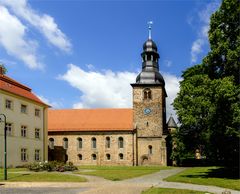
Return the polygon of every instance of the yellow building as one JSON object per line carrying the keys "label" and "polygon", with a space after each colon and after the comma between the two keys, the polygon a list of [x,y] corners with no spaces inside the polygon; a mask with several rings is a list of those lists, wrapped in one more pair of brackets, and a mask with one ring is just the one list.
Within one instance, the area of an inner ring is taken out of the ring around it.
{"label": "yellow building", "polygon": [[[3,70],[0,66],[0,114],[4,114],[6,117],[7,143],[7,162],[8,166],[19,166],[36,161],[43,161],[47,160],[47,113],[48,105],[42,102],[36,95],[32,93],[31,89],[19,83],[14,80],[3,74]],[[0,122],[0,166],[3,167],[4,165],[4,122]]]}

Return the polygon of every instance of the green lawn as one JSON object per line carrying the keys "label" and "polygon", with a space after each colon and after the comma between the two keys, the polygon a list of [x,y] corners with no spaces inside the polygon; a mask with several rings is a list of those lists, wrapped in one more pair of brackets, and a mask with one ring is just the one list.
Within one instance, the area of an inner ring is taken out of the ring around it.
{"label": "green lawn", "polygon": [[227,188],[238,190],[240,190],[240,180],[236,174],[234,174],[239,172],[233,172],[233,173],[229,170],[224,169],[220,167],[193,167],[195,168],[190,168],[176,175],[169,177],[165,179],[166,181],[179,182],[190,183],[194,184],[207,185],[212,185]]}
{"label": "green lawn", "polygon": [[[148,166],[147,166],[102,166],[82,166],[78,167],[81,170],[79,171],[74,173],[81,174],[90,175],[103,177],[104,178],[110,180],[116,181],[126,179],[132,178],[144,175],[149,174],[156,172],[160,170],[170,169],[171,167]],[[90,170],[88,171],[80,171],[82,170]]]}
{"label": "green lawn", "polygon": [[[88,181],[83,177],[72,175],[62,173],[50,172],[30,172],[32,171],[26,172],[25,171],[28,171],[27,169],[20,169],[16,168],[14,169],[9,169],[8,172],[7,177],[9,182],[46,182],[83,182]],[[2,169],[0,169],[0,181],[5,181],[4,178],[4,174]],[[25,172],[21,172],[22,171],[24,171]]]}
{"label": "green lawn", "polygon": [[147,190],[142,192],[142,194],[167,194],[165,193],[170,194],[205,194],[206,192],[195,191],[183,189],[179,189],[163,188],[151,188]]}
{"label": "green lawn", "polygon": [[[9,168],[8,167],[7,172],[15,172],[24,171],[28,171],[28,169],[26,168]],[[0,168],[0,173],[4,173],[4,169],[2,168]]]}

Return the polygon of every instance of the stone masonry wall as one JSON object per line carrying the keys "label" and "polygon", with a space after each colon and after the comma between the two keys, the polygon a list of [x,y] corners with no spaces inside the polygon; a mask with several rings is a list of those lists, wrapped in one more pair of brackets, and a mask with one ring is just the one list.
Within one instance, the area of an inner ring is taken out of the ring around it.
{"label": "stone masonry wall", "polygon": [[[143,92],[144,88],[140,87],[136,87],[133,91],[133,103],[134,117],[133,121],[134,123],[137,127],[138,133],[138,137],[160,137],[162,136],[163,128],[163,116],[162,111],[163,113],[162,96],[162,88],[160,87],[147,87],[151,89],[152,93],[152,99],[150,100],[143,100]],[[149,108],[151,109],[151,113],[147,115],[143,113],[145,108]]]}
{"label": "stone masonry wall", "polygon": [[[74,165],[126,165],[130,166],[133,165],[133,151],[134,147],[133,142],[133,136],[132,132],[118,132],[49,132],[49,138],[54,138],[54,146],[63,146],[63,138],[68,138],[68,148],[65,153],[68,155],[68,161],[74,162]],[[121,137],[124,139],[124,147],[119,149],[118,142],[118,138]],[[91,140],[95,136],[97,143],[97,147],[92,149],[92,144]],[[83,142],[82,148],[78,148],[78,137],[82,138]],[[110,137],[110,148],[106,148],[106,137]],[[92,154],[96,154],[96,160],[93,161]],[[106,154],[110,154],[110,160],[108,160]],[[120,159],[119,154],[123,154],[123,159]],[[83,156],[81,161],[79,157],[80,153]]]}
{"label": "stone masonry wall", "polygon": [[[167,165],[166,148],[166,144],[165,139],[163,136],[163,131],[165,119],[164,111],[165,107],[165,95],[162,86],[151,86],[147,87],[139,86],[134,86],[133,91],[133,109],[134,113],[133,118],[134,125],[137,130],[137,156],[139,165]],[[144,89],[149,88],[151,91],[151,99],[144,99]],[[144,113],[144,109],[149,108],[151,109],[151,113],[147,114]],[[149,152],[149,146],[153,147],[152,148],[152,153]]]}

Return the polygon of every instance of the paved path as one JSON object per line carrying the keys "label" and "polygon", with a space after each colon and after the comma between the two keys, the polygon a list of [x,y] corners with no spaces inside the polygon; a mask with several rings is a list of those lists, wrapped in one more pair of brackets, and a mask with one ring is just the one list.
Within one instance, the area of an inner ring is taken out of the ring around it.
{"label": "paved path", "polygon": [[209,192],[217,194],[222,194],[222,192],[226,190],[231,191],[231,194],[240,194],[240,192],[228,189],[212,186],[199,185],[183,183],[167,182],[162,180],[167,177],[178,173],[184,170],[186,168],[175,168],[168,170],[162,170],[156,173],[135,178],[121,181],[112,181],[106,180],[100,177],[97,177],[85,175],[74,175],[77,176],[82,176],[88,179],[89,182],[77,183],[44,183],[14,182],[0,183],[0,194],[56,194],[141,194],[142,191],[147,189],[152,186],[156,187],[169,188],[173,188],[186,189]]}

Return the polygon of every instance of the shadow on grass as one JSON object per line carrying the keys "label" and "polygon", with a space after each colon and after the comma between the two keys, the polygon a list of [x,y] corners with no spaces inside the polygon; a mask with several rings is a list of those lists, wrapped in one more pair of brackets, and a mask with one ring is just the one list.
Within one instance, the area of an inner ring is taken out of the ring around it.
{"label": "shadow on grass", "polygon": [[213,169],[209,169],[208,172],[204,172],[204,173],[199,172],[199,174],[191,175],[181,175],[182,177],[195,178],[217,178],[234,179],[239,179],[240,177],[239,173],[239,169],[234,169],[230,168],[218,167],[220,168]]}

